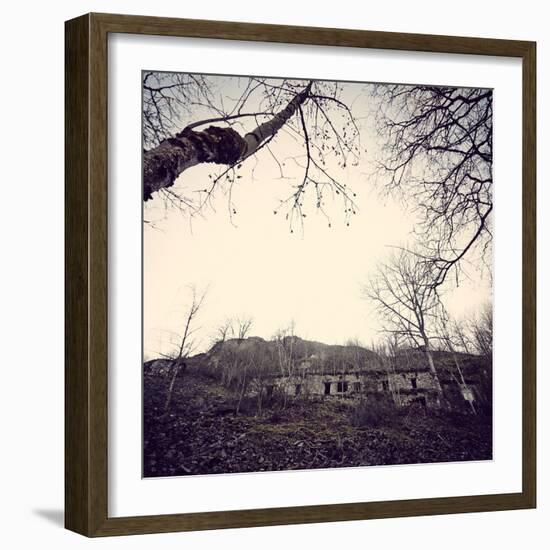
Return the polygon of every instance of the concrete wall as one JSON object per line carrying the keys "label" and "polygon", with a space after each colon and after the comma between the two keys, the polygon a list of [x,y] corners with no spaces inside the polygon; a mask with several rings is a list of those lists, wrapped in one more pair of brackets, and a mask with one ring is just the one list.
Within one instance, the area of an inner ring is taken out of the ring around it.
{"label": "concrete wall", "polygon": [[[278,376],[273,379],[273,385],[291,396],[310,396],[332,398],[337,397],[358,399],[362,397],[368,399],[369,394],[386,392],[393,397],[397,405],[405,406],[419,399],[428,406],[439,406],[439,401],[436,395],[436,386],[432,375],[428,372],[412,372],[388,373],[374,371],[370,372],[352,372],[331,374],[319,373],[306,373],[302,375],[288,378]],[[326,388],[331,388],[328,394]]]}

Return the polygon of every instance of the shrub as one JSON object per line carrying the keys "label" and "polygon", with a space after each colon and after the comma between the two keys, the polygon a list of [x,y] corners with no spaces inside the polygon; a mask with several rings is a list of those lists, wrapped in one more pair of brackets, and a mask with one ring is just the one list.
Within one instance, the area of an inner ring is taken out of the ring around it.
{"label": "shrub", "polygon": [[290,401],[288,397],[285,394],[283,389],[277,387],[273,388],[269,395],[264,395],[262,402],[262,407],[267,410],[270,409],[272,410],[281,409]]}
{"label": "shrub", "polygon": [[267,420],[271,423],[276,424],[282,421],[283,420],[283,416],[281,411],[279,410],[275,410],[268,416]]}
{"label": "shrub", "polygon": [[399,410],[391,398],[377,394],[373,394],[366,399],[361,399],[353,409],[351,415],[352,425],[358,427],[371,427],[373,428],[395,424],[400,418]]}
{"label": "shrub", "polygon": [[255,397],[247,395],[241,397],[237,395],[235,395],[226,400],[226,406],[231,409],[234,415],[243,415],[248,416],[256,414],[257,410],[257,400]]}

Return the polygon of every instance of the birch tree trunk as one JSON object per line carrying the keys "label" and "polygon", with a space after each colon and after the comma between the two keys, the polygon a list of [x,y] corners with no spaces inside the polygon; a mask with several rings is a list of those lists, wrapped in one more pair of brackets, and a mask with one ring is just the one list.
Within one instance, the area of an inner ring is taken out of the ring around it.
{"label": "birch tree trunk", "polygon": [[173,395],[175,384],[179,374],[185,370],[187,365],[179,359],[178,359],[175,365],[173,365],[173,371],[170,383],[169,385],[163,410],[164,416],[169,413]]}
{"label": "birch tree trunk", "polygon": [[437,391],[442,395],[442,389],[437,372],[435,366],[432,353],[427,344],[425,351],[428,361],[429,369],[435,384]]}
{"label": "birch tree trunk", "polygon": [[210,126],[203,131],[196,131],[190,128],[186,128],[174,136],[163,141],[156,147],[143,153],[143,201],[151,200],[153,193],[165,188],[172,186],[179,175],[190,167],[203,163],[212,163],[230,166],[244,160],[256,152],[262,143],[276,134],[306,100],[310,92],[313,81],[309,82],[307,86],[291,100],[285,108],[270,119],[256,127],[253,131],[242,136],[231,127]]}
{"label": "birch tree trunk", "polygon": [[440,399],[446,402],[441,385],[437,371],[435,366],[428,336],[423,331],[421,335],[424,343],[425,351],[427,357],[429,369],[437,391]]}

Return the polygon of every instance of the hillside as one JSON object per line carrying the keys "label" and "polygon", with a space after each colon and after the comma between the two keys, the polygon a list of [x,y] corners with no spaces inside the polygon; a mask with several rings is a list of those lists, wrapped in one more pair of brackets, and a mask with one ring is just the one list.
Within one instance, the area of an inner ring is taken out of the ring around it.
{"label": "hillside", "polygon": [[428,414],[421,407],[399,412],[382,402],[377,413],[373,414],[350,407],[341,400],[314,400],[294,399],[283,408],[277,403],[258,414],[254,400],[246,399],[236,415],[236,394],[212,378],[191,368],[177,379],[172,411],[166,415],[162,414],[167,380],[157,376],[146,377],[144,387],[144,473],[145,477],[322,468],[491,459],[491,417],[481,417],[474,423],[470,417],[458,414]]}
{"label": "hillside", "polygon": [[[144,367],[144,476],[155,476],[323,468],[490,459],[492,455],[492,419],[490,363],[478,356],[434,351],[434,359],[443,390],[441,403],[434,387],[423,350],[402,350],[390,360],[360,346],[335,346],[293,337],[270,341],[255,337],[218,343],[209,351],[181,361],[159,360],[147,362]],[[472,408],[462,388],[463,383],[469,384],[475,404]],[[173,381],[173,390],[168,411],[165,402]]]}
{"label": "hillside", "polygon": [[[291,336],[278,340],[268,340],[258,337],[251,337],[243,339],[230,339],[216,344],[207,352],[196,355],[185,360],[190,366],[207,370],[216,368],[230,356],[237,356],[242,360],[249,360],[262,365],[267,372],[274,374],[280,372],[280,359],[282,351],[286,358],[310,372],[328,372],[336,370],[349,371],[355,369],[367,371],[387,371],[387,366],[379,355],[373,351],[357,345],[334,345],[308,340],[295,336]],[[399,351],[392,362],[391,367],[398,370],[426,370],[426,358],[423,349],[405,349]],[[488,367],[485,360],[479,356],[456,352],[455,355],[464,371],[469,374],[476,374]],[[447,351],[432,350],[432,354],[437,368],[445,375],[456,368],[455,356]],[[162,359],[147,361],[144,366],[145,373],[155,368],[155,364],[161,365],[168,362]]]}

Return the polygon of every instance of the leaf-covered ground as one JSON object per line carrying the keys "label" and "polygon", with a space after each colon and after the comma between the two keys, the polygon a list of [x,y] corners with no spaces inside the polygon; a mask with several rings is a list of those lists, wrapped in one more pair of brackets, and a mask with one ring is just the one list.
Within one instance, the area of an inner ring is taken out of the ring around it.
{"label": "leaf-covered ground", "polygon": [[235,396],[212,380],[187,371],[178,379],[170,413],[161,415],[167,383],[166,378],[147,376],[144,382],[144,473],[145,477],[162,476],[266,471],[473,460],[492,459],[492,431],[490,418],[429,413],[418,410],[403,414],[376,427],[353,426],[351,419],[352,408],[342,400],[290,401],[286,407],[264,410],[261,416],[251,407],[235,416]]}

